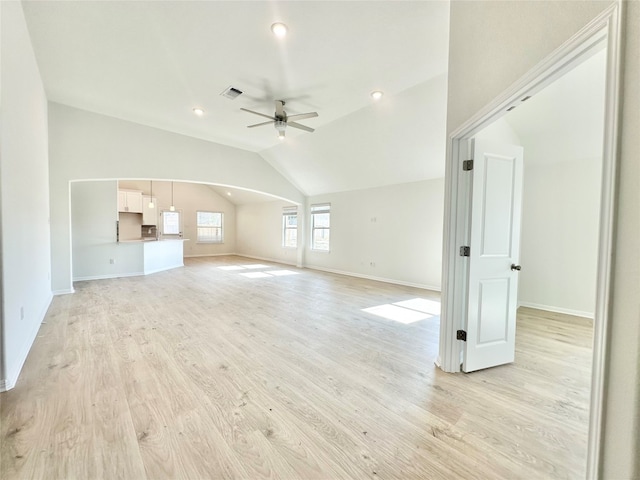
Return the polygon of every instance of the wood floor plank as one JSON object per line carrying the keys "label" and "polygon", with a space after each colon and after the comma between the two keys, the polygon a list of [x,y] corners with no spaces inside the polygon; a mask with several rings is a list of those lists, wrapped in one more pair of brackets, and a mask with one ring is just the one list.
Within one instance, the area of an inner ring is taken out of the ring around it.
{"label": "wood floor plank", "polygon": [[[583,478],[585,469],[592,328],[590,320],[526,308],[519,309],[515,363],[470,374],[444,374],[433,365],[438,350],[439,316],[405,324],[371,314],[363,309],[420,298],[438,301],[438,294],[430,291],[230,256],[186,259],[184,268],[146,276],[77,283],[75,295],[55,297],[15,389],[0,395],[0,476],[4,479],[112,479],[415,479],[542,479]],[[294,274],[250,279],[240,273],[288,270]]]}

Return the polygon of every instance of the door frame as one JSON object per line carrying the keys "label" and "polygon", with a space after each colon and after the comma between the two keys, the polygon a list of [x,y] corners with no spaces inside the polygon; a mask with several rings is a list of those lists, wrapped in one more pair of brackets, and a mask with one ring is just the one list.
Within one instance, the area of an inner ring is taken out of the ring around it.
{"label": "door frame", "polygon": [[459,256],[459,246],[466,245],[469,237],[470,203],[470,176],[462,174],[462,161],[470,158],[469,139],[502,116],[510,109],[520,104],[523,98],[536,93],[573,68],[594,50],[600,42],[606,42],[607,51],[602,176],[594,332],[588,445],[587,450],[587,479],[596,478],[600,467],[604,394],[612,282],[611,275],[616,205],[616,178],[619,159],[619,106],[621,71],[621,42],[624,2],[615,2],[488,105],[448,136],[446,162],[442,289],[442,307],[439,354],[435,364],[445,372],[460,372],[462,342],[456,339],[456,331],[465,327],[468,269],[463,257]]}

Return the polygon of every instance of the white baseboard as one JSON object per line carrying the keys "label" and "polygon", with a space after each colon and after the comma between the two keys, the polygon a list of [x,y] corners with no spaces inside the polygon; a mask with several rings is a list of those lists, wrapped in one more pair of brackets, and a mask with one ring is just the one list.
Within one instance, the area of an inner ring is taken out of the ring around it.
{"label": "white baseboard", "polygon": [[184,258],[188,258],[207,257],[228,256],[234,256],[239,254],[233,253],[217,253],[215,254],[203,254],[187,255],[183,255]]}
{"label": "white baseboard", "polygon": [[0,380],[0,391],[6,391],[14,388],[18,379],[22,369],[44,319],[53,298],[53,294],[51,292],[46,299],[45,304],[32,328],[25,342],[20,350],[18,355],[12,365],[6,365],[7,370],[7,378]]}
{"label": "white baseboard", "polygon": [[594,312],[589,312],[576,310],[553,306],[539,304],[527,302],[518,302],[518,306],[526,307],[555,313],[559,313],[564,314],[592,319],[594,318]]}
{"label": "white baseboard", "polygon": [[184,267],[184,264],[177,264],[175,265],[167,266],[151,270],[145,270],[144,275],[147,275],[156,273],[173,269],[177,268]]}
{"label": "white baseboard", "polygon": [[441,287],[430,285],[403,281],[399,280],[356,273],[310,265],[305,265],[305,268],[343,275],[361,278],[393,284],[418,288],[439,292],[441,291]]}
{"label": "white baseboard", "polygon": [[143,272],[133,272],[129,273],[113,274],[98,275],[94,276],[76,277],[72,278],[74,282],[79,281],[98,280],[126,277],[141,276],[146,274]]}
{"label": "white baseboard", "polygon": [[65,289],[52,291],[52,295],[57,296],[59,295],[63,295],[75,293],[75,289],[71,288],[69,289]]}
{"label": "white baseboard", "polygon": [[[318,266],[310,265],[305,265],[301,268],[306,268],[338,274],[388,283],[424,289],[439,292],[441,291],[441,287],[437,286],[407,282],[399,280],[373,276],[351,272],[334,269],[330,269]],[[192,255],[189,257],[219,256],[223,255],[236,256],[292,266],[297,266],[297,261],[291,262],[281,259],[272,258],[246,254],[240,253],[230,253],[228,254],[202,255]]]}
{"label": "white baseboard", "polygon": [[284,264],[285,265],[296,266],[296,262],[290,262],[280,259],[271,258],[237,253],[236,256],[258,260],[266,261],[274,263]]}

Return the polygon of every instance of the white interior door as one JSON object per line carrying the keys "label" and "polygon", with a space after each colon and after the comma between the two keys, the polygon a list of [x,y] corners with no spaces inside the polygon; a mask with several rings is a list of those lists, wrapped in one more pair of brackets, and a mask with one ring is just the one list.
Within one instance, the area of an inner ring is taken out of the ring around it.
{"label": "white interior door", "polygon": [[518,281],[521,207],[522,201],[523,147],[506,145],[476,138],[473,144],[473,155],[469,266],[468,302],[465,346],[462,369],[468,372],[513,362],[515,355],[515,339]]}

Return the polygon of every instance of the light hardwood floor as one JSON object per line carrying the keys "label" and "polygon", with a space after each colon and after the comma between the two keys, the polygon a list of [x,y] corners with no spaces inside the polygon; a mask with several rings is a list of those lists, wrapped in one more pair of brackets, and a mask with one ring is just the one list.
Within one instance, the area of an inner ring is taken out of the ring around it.
{"label": "light hardwood floor", "polygon": [[[55,297],[15,389],[0,395],[1,478],[50,479],[280,478],[287,479],[507,479],[584,478],[591,351],[591,326],[583,319],[526,309],[519,311],[516,363],[471,374],[445,374],[433,366],[438,347],[439,317],[404,324],[377,317],[361,309],[416,298],[439,299],[434,292],[233,257],[187,259],[185,268],[141,277],[75,283],[76,294]],[[287,269],[298,274],[251,278],[239,274]],[[220,266],[267,264],[263,269],[221,270]]]}

